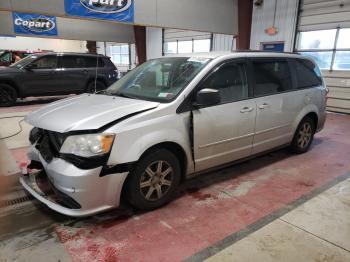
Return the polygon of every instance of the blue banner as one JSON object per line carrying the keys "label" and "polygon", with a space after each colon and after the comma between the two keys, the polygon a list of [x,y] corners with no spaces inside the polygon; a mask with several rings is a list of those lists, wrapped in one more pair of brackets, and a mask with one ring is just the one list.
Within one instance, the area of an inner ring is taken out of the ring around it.
{"label": "blue banner", "polygon": [[65,11],[66,15],[98,19],[106,20],[110,20],[122,22],[131,23],[134,21],[134,0],[65,0]]}
{"label": "blue banner", "polygon": [[52,36],[56,36],[58,33],[56,19],[56,17],[42,15],[34,14],[19,13],[13,12],[12,15],[13,19],[14,31],[17,34],[41,35]]}

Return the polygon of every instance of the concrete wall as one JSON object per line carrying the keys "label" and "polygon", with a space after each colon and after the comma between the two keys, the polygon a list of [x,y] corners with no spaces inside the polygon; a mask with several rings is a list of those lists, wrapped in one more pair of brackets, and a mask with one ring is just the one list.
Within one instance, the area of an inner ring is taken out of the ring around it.
{"label": "concrete wall", "polygon": [[[279,42],[285,42],[285,51],[293,51],[293,46],[295,34],[296,25],[298,10],[298,0],[264,0],[263,5],[258,7],[256,6],[253,7],[252,25],[251,36],[251,41],[250,48],[254,50],[261,50],[262,43]],[[275,3],[277,3],[276,10],[275,23],[275,27],[278,28],[278,32],[275,36],[271,36],[265,33],[265,29],[273,26],[274,21],[274,17]]]}
{"label": "concrete wall", "polygon": [[85,46],[87,42],[83,41],[71,40],[53,39],[20,37],[0,37],[0,49],[22,50],[31,51],[44,51],[67,52],[85,52],[87,51]]}

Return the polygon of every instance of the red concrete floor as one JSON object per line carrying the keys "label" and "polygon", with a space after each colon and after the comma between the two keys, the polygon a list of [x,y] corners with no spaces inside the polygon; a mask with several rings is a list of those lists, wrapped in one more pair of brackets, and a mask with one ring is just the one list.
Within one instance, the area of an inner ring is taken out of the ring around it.
{"label": "red concrete floor", "polygon": [[[146,213],[134,213],[124,216],[118,216],[118,211],[111,212],[111,219],[99,221],[98,217],[68,225],[56,225],[55,232],[74,261],[181,261],[233,234],[244,229],[275,211],[288,206],[292,202],[344,175],[350,170],[350,115],[329,114],[325,129],[320,133],[316,135],[312,148],[308,153],[301,155],[290,154],[286,149],[277,151],[261,157],[190,180],[183,187],[176,200],[161,209]],[[14,151],[14,155],[20,163],[23,159],[22,153]]]}

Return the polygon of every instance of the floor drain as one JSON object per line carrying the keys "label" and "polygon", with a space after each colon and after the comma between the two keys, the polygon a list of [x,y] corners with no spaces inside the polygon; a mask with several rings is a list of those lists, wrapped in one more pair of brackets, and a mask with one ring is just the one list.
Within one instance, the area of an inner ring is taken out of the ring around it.
{"label": "floor drain", "polygon": [[0,208],[2,208],[15,205],[32,200],[35,198],[31,196],[24,196],[19,198],[8,200],[0,200]]}

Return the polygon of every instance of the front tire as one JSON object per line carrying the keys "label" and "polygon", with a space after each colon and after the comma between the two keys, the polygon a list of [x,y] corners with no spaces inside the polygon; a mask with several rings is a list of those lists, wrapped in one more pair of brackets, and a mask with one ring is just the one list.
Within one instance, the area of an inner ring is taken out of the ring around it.
{"label": "front tire", "polygon": [[17,91],[12,86],[5,84],[0,84],[0,107],[3,107],[10,106],[14,105],[17,99]]}
{"label": "front tire", "polygon": [[130,174],[130,177],[127,182],[126,194],[127,198],[131,205],[140,210],[152,210],[162,206],[170,201],[173,197],[180,183],[181,173],[180,163],[175,155],[170,151],[163,149],[158,149],[151,152],[141,159]]}
{"label": "front tire", "polygon": [[295,153],[299,154],[304,153],[308,151],[312,143],[314,136],[316,127],[314,122],[312,118],[308,117],[305,117],[300,123],[295,133],[291,146],[292,151]]}

